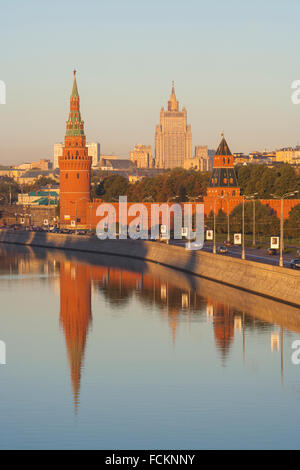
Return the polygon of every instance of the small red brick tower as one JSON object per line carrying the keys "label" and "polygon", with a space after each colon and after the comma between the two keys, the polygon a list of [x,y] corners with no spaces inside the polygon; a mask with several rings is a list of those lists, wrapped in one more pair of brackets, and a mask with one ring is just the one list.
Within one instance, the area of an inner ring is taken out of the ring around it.
{"label": "small red brick tower", "polygon": [[205,213],[207,215],[214,210],[216,199],[216,212],[217,214],[221,208],[226,214],[232,211],[234,207],[242,202],[242,197],[241,197],[236,174],[234,167],[234,158],[230,150],[223,134],[222,135],[222,139],[214,157],[213,171],[207,191],[207,196],[204,197]]}
{"label": "small red brick tower", "polygon": [[86,146],[86,138],[84,132],[84,124],[81,119],[80,108],[80,103],[76,79],[76,71],[74,71],[74,79],[72,93],[70,99],[70,111],[68,120],[66,124],[66,128],[65,143],[63,151],[63,155],[59,157],[60,179],[60,222],[61,226],[76,228],[86,228],[88,225],[87,208],[87,204],[90,200],[90,184],[91,162],[92,158],[88,154],[88,150]]}

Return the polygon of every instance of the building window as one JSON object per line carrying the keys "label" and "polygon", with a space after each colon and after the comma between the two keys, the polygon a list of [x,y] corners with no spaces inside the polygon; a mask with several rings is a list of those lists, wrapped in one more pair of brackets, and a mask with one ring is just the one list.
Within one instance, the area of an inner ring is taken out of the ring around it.
{"label": "building window", "polygon": [[236,191],[234,189],[232,192],[232,196],[236,196]]}
{"label": "building window", "polygon": [[77,173],[77,179],[79,179],[79,173]]}
{"label": "building window", "polygon": [[68,179],[68,173],[66,173],[65,178]]}

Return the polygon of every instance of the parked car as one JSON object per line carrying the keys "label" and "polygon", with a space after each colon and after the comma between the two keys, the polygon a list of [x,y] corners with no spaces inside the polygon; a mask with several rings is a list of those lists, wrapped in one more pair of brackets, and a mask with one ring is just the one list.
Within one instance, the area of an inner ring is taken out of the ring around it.
{"label": "parked car", "polygon": [[275,255],[277,254],[277,250],[273,248],[269,248],[267,251],[267,254],[270,255]]}
{"label": "parked car", "polygon": [[217,253],[221,254],[225,254],[228,253],[228,248],[227,250],[226,246],[221,246],[217,248]]}
{"label": "parked car", "polygon": [[293,259],[290,264],[290,267],[293,269],[300,269],[300,258],[296,258],[298,259]]}

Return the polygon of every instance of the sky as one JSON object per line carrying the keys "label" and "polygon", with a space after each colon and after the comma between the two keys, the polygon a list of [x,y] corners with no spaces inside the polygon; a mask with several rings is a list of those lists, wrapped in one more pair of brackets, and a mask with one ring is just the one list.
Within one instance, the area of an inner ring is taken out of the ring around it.
{"label": "sky", "polygon": [[130,149],[139,142],[154,147],[155,126],[159,123],[160,108],[167,105],[173,79],[179,104],[186,107],[192,129],[193,145],[206,145],[210,148],[217,148],[223,130],[232,152],[245,152],[297,145],[300,141],[300,106],[291,102],[291,83],[300,78],[300,32],[299,28],[300,2],[296,0],[225,0],[153,0],[149,1],[139,0],[53,0],[49,2],[37,0],[0,0],[0,79],[6,83],[6,105],[0,104],[0,164],[11,164],[53,157],[53,143],[63,142],[73,77],[73,68],[77,69],[77,77],[87,141],[100,141],[102,154],[115,154],[128,159]]}

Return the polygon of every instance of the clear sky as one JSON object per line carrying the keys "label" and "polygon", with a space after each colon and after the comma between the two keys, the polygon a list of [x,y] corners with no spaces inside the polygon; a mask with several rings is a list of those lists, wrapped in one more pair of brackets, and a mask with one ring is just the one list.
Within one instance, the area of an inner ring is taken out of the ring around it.
{"label": "clear sky", "polygon": [[167,103],[173,79],[180,104],[186,106],[193,136],[193,145],[205,145],[216,149],[223,129],[232,152],[269,149],[300,143],[300,107],[291,103],[291,82],[300,78],[300,33],[299,26],[300,0],[209,0],[148,0],[53,0],[49,2],[37,0],[1,0],[0,5],[0,42],[1,46],[0,79],[5,81],[7,89],[7,105],[0,105],[0,163],[5,164],[53,157],[53,143],[63,141],[71,91],[74,66],[78,71],[78,84],[81,101],[81,109],[88,141],[100,141],[102,153],[116,153],[122,157],[128,157],[129,149],[137,143],[154,145],[155,125],[159,123],[160,108]]}

